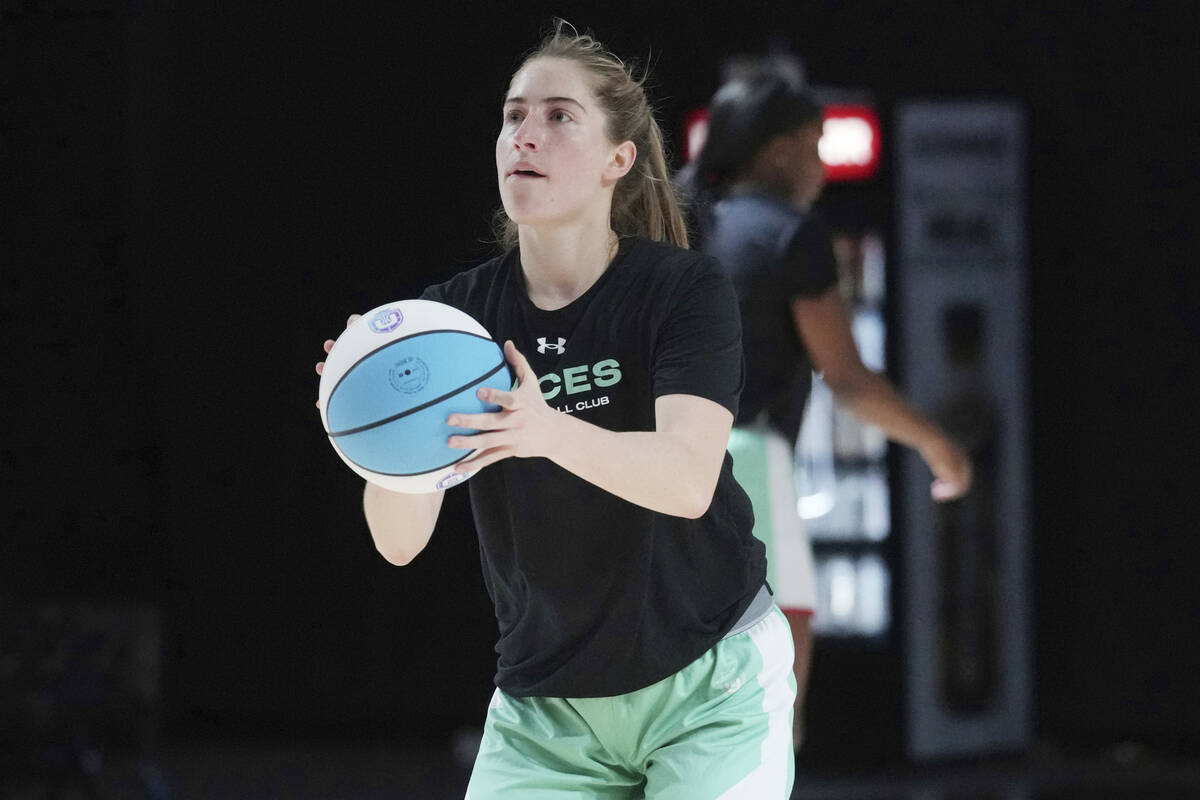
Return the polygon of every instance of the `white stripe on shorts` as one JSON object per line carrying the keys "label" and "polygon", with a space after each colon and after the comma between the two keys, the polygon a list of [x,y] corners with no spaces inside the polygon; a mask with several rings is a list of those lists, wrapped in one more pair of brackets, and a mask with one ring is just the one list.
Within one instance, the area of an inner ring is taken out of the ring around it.
{"label": "white stripe on shorts", "polygon": [[764,709],[768,714],[768,733],[761,746],[762,755],[760,765],[736,784],[720,795],[716,800],[786,800],[790,795],[794,779],[794,755],[792,735],[792,725],[796,687],[792,669],[794,653],[789,625],[782,613],[776,610],[746,632],[760,653],[763,663],[758,681],[763,690]]}

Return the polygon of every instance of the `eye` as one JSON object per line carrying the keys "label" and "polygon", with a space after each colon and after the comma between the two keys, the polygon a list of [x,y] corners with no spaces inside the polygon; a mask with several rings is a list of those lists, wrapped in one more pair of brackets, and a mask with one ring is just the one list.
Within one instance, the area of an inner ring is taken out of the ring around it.
{"label": "eye", "polygon": [[505,122],[520,122],[523,117],[522,112],[517,109],[509,109],[504,114],[504,118]]}
{"label": "eye", "polygon": [[569,113],[561,109],[554,109],[549,116],[550,120],[556,122],[562,122],[571,121],[572,118]]}

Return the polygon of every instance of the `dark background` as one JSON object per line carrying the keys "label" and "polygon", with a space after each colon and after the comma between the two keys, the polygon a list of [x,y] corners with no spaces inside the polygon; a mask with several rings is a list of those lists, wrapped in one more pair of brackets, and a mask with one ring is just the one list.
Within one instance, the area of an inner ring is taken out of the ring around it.
{"label": "dark background", "polygon": [[0,2],[0,178],[6,429],[0,445],[4,506],[0,559],[0,600],[151,604],[164,614],[163,705],[168,732],[372,731],[437,736],[480,721],[491,686],[493,624],[462,489],[452,491],[430,548],[409,568],[390,567],[373,550],[359,511],[361,483],[331,452],[313,405],[321,340],[339,332],[347,314],[407,296],[485,257],[489,211],[497,204],[492,151],[507,76],[553,14],[563,14],[623,55],[652,63],[650,87],[668,133],[715,89],[721,58],[781,41],[802,55],[813,83],[872,89],[885,112],[906,97],[1002,97],[1022,101],[1029,119],[1029,302],[1038,737],[1072,747],[1130,742],[1193,752],[1200,727],[1200,665],[1192,653],[1200,593],[1190,552],[1200,527],[1191,513],[1197,432],[1191,413],[1197,332],[1193,200],[1197,175],[1197,39],[1180,3],[1143,5],[898,3],[552,4],[290,5],[266,11],[231,2]]}

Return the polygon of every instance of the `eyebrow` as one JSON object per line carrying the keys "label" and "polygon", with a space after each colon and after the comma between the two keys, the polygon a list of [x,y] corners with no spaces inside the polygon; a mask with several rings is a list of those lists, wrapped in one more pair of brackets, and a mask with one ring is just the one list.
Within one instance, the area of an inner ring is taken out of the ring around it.
{"label": "eyebrow", "polygon": [[[573,104],[586,113],[586,108],[578,101],[571,97],[559,96],[551,96],[543,99],[541,102],[547,104],[568,103]],[[519,96],[505,98],[504,105],[506,106],[510,104],[528,104],[529,102],[526,98]]]}

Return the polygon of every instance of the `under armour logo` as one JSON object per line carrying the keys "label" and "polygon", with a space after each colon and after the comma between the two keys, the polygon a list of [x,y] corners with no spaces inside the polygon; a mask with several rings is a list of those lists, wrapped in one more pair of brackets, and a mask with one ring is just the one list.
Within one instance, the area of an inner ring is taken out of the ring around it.
{"label": "under armour logo", "polygon": [[549,343],[545,337],[537,337],[538,344],[537,351],[544,355],[549,349],[561,354],[565,352],[566,339],[558,336],[557,343]]}

